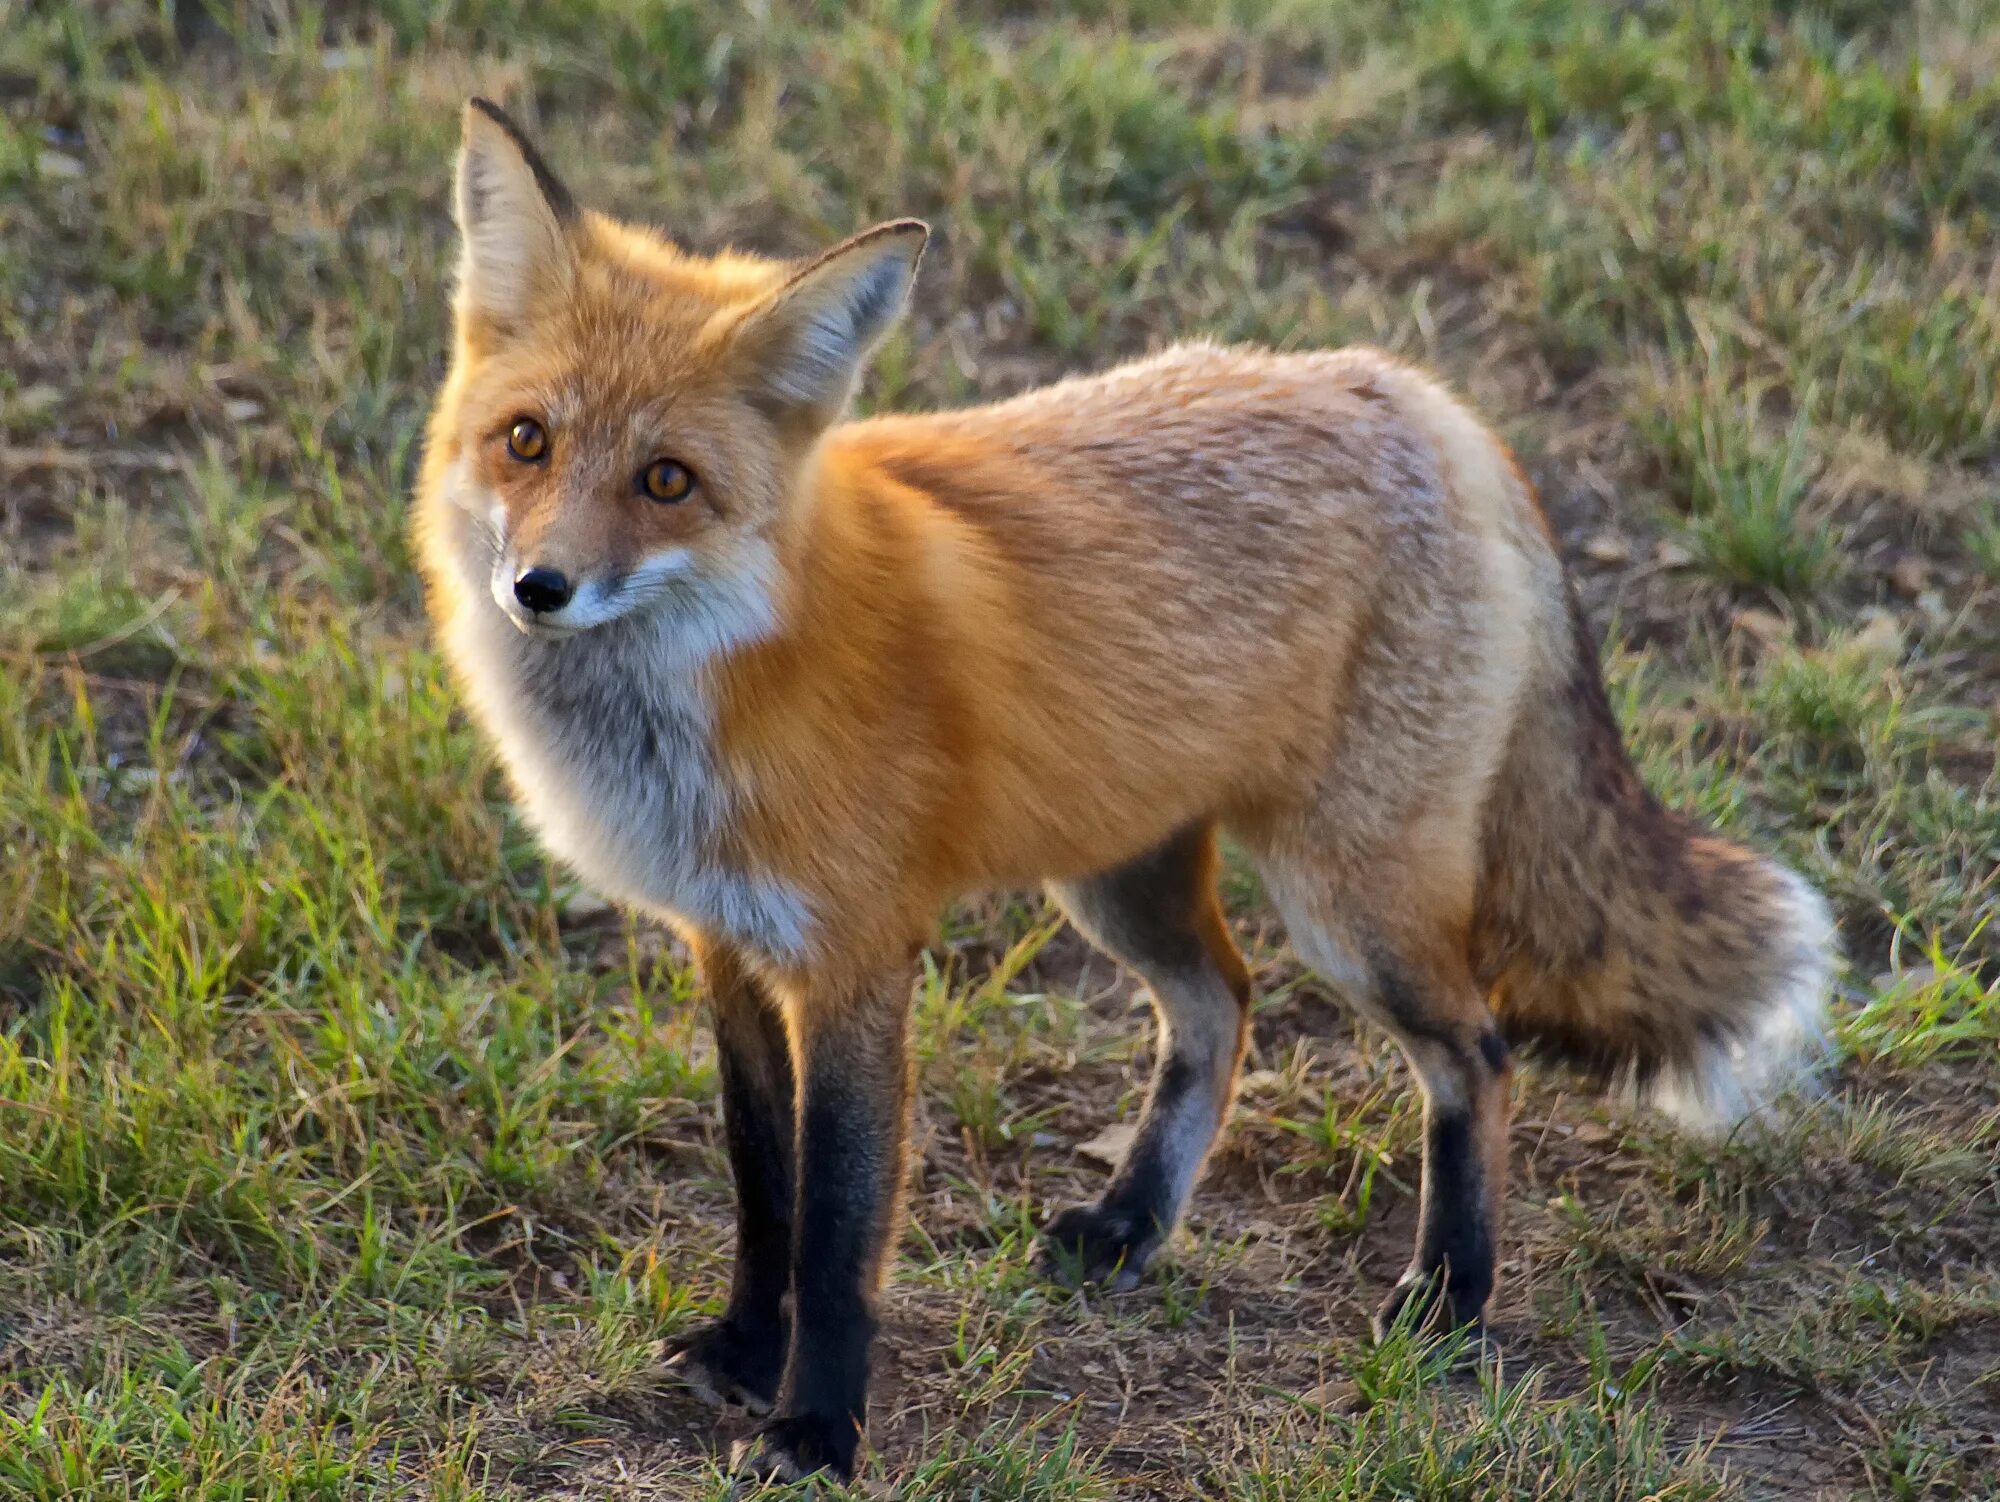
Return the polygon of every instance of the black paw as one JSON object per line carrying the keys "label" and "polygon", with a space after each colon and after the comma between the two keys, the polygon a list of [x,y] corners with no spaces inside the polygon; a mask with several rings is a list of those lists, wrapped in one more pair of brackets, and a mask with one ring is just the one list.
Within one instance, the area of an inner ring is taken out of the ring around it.
{"label": "black paw", "polygon": [[780,1383],[785,1351],[784,1331],[775,1329],[761,1334],[747,1333],[726,1318],[703,1324],[670,1344],[667,1372],[705,1399],[720,1406],[738,1407],[760,1416],[772,1410]]}
{"label": "black paw", "polygon": [[1440,1334],[1464,1328],[1483,1340],[1483,1309],[1487,1291],[1468,1287],[1455,1288],[1441,1272],[1422,1272],[1406,1271],[1377,1309],[1371,1322],[1374,1338],[1380,1343],[1400,1324],[1420,1334]]}
{"label": "black paw", "polygon": [[1137,1286],[1148,1262],[1165,1238],[1154,1216],[1135,1215],[1099,1205],[1073,1207],[1056,1215],[1043,1230],[1045,1269],[1051,1278],[1066,1285],[1102,1284],[1118,1292]]}
{"label": "black paw", "polygon": [[792,1483],[823,1472],[842,1483],[852,1479],[861,1435],[859,1425],[849,1416],[788,1415],[775,1418],[732,1449],[731,1467],[742,1481]]}

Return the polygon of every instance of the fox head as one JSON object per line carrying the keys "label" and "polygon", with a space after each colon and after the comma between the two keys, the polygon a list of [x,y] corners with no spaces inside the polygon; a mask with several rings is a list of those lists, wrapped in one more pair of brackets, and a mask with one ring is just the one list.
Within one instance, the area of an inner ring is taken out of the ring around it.
{"label": "fox head", "polygon": [[776,552],[801,462],[847,406],[868,357],[903,311],[929,231],[914,219],[881,224],[802,264],[739,255],[693,256],[653,233],[580,209],[520,130],[492,103],[475,98],[465,108],[454,205],[461,238],[453,364],[429,433],[453,505],[470,514],[475,548],[491,551],[490,594],[507,617],[529,636],[563,637],[672,605],[694,629],[726,634],[730,623],[769,610]]}

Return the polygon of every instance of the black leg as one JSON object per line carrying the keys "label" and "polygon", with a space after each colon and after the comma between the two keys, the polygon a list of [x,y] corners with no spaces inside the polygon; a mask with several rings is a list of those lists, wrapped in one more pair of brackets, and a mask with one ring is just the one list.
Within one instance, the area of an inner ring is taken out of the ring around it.
{"label": "black leg", "polygon": [[799,1079],[790,1349],[776,1414],[737,1455],[738,1468],[762,1478],[793,1479],[823,1469],[851,1477],[865,1424],[871,1347],[876,1327],[879,1289],[901,1207],[910,1083],[907,1043],[908,981],[901,976],[869,986],[860,996],[820,997],[792,1011],[794,1065]]}
{"label": "black leg", "polygon": [[1171,1232],[1229,1108],[1251,994],[1249,976],[1229,935],[1214,889],[1216,859],[1212,832],[1205,824],[1184,831],[1150,853],[1088,881],[1055,885],[1050,890],[1080,932],[1147,982],[1158,1019],[1158,1057],[1132,1148],[1096,1204],[1065,1209],[1045,1227],[1049,1272],[1066,1281],[1106,1282],[1115,1288],[1132,1286]]}
{"label": "black leg", "polygon": [[1489,1022],[1471,1037],[1441,1029],[1427,1035],[1404,1034],[1403,1042],[1425,1089],[1424,1144],[1418,1226],[1411,1264],[1376,1313],[1374,1328],[1379,1339],[1416,1300],[1419,1324],[1479,1325],[1495,1281],[1495,1250],[1505,1181],[1510,1067],[1506,1044]]}
{"label": "black leg", "polygon": [[704,946],[698,956],[710,998],[716,1039],[726,1141],[737,1190],[738,1237],[730,1297],[723,1317],[697,1328],[677,1342],[669,1367],[693,1388],[713,1400],[763,1414],[776,1400],[788,1339],[784,1304],[789,1288],[793,1198],[794,1089],[788,1044],[776,1004],[729,950]]}

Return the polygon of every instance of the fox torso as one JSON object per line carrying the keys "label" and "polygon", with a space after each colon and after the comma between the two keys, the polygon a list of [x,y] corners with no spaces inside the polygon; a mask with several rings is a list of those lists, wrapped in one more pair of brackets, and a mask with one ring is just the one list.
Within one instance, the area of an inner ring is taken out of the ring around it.
{"label": "fox torso", "polygon": [[963,889],[1077,875],[1127,859],[1203,813],[1290,807],[1323,776],[1343,717],[1386,692],[1405,717],[1398,746],[1371,781],[1416,785],[1444,758],[1497,754],[1468,747],[1464,727],[1508,698],[1526,652],[1523,575],[1547,549],[1524,499],[1496,488],[1497,450],[1472,454],[1485,485],[1452,487],[1452,459],[1410,410],[1435,388],[1373,352],[1290,357],[1196,345],[990,408],[837,427],[807,455],[793,508],[769,534],[768,568],[686,583],[642,611],[577,636],[545,641],[517,631],[483,588],[494,543],[478,519],[492,503],[463,466],[440,466],[428,552],[455,556],[456,587],[439,590],[448,644],[540,834],[606,895],[732,938],[782,964],[844,948],[893,944]]}

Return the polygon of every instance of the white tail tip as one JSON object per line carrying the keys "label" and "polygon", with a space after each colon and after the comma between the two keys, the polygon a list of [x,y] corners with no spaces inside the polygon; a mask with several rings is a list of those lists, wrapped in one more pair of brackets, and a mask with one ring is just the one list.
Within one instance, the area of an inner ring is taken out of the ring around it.
{"label": "white tail tip", "polygon": [[1775,984],[1746,1030],[1736,1036],[1714,1040],[1693,1065],[1659,1075],[1643,1091],[1643,1102],[1694,1135],[1718,1136],[1770,1107],[1785,1095],[1810,1089],[1826,1051],[1828,1002],[1836,949],[1835,928],[1823,897],[1795,873],[1772,862],[1769,869],[1782,881],[1783,921],[1778,942],[1785,947]]}

